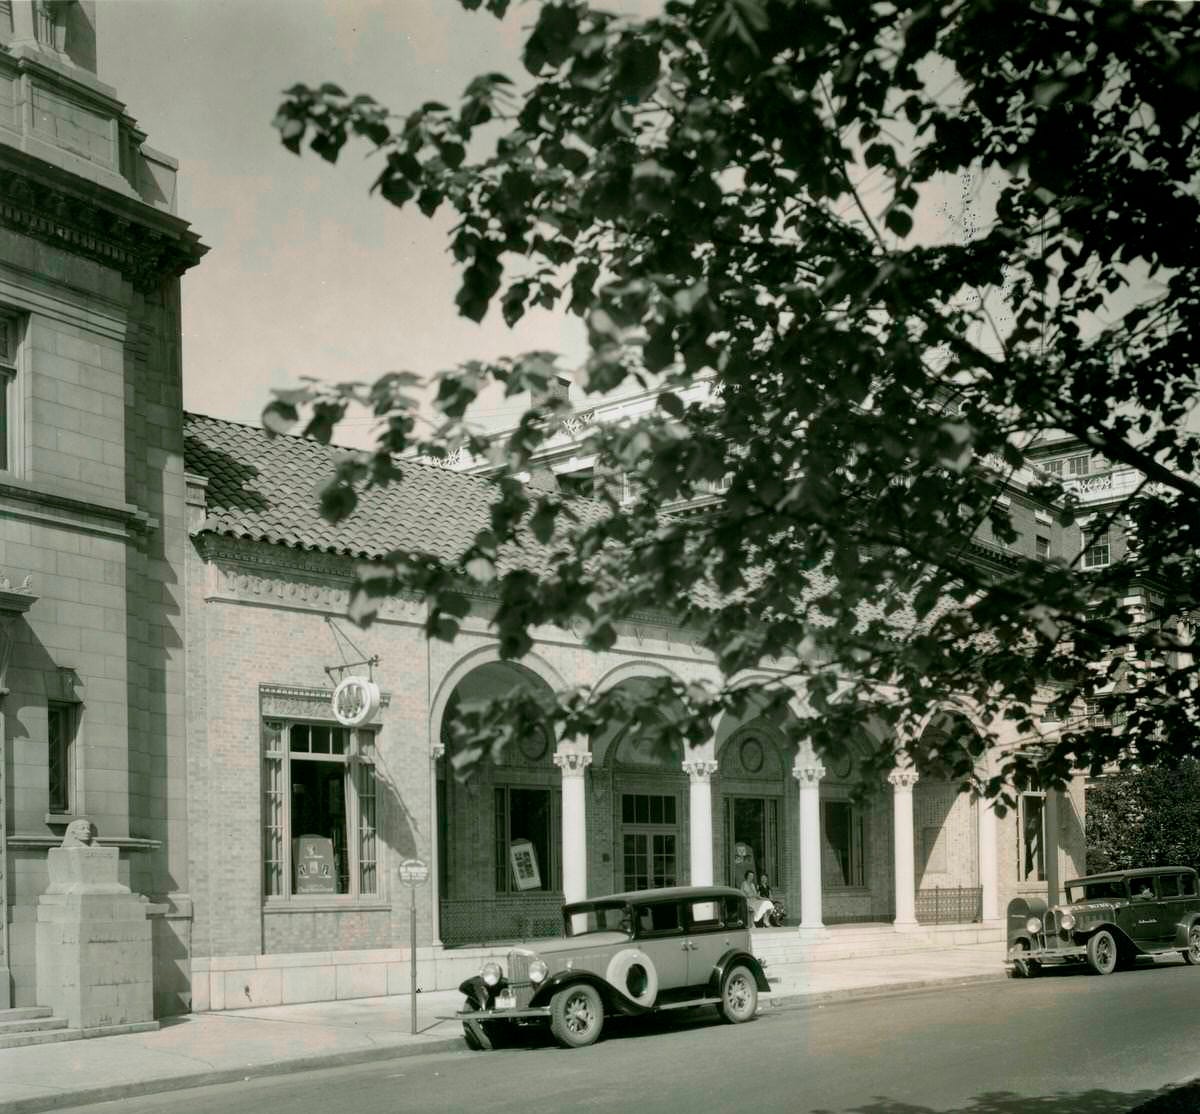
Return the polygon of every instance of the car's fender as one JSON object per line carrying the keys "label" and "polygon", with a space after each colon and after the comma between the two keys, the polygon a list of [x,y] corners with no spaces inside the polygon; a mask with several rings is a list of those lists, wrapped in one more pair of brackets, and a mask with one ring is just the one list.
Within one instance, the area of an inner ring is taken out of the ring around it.
{"label": "car's fender", "polygon": [[1188,945],[1188,934],[1193,926],[1200,922],[1200,912],[1192,912],[1184,915],[1182,919],[1175,925],[1175,946],[1179,949],[1186,949]]}
{"label": "car's fender", "polygon": [[760,992],[769,992],[770,988],[761,964],[755,957],[740,949],[731,949],[722,955],[711,971],[708,986],[709,993],[714,997],[720,993],[721,985],[727,971],[734,966],[740,964],[747,966],[754,975],[757,988]]}
{"label": "car's fender", "polygon": [[460,992],[475,1004],[475,1009],[490,1009],[494,998],[501,990],[507,988],[509,982],[503,977],[493,986],[489,986],[480,975],[475,975],[463,981],[458,988]]}
{"label": "car's fender", "polygon": [[582,970],[564,970],[551,974],[534,993],[530,1003],[531,1007],[547,1007],[556,993],[569,986],[581,983],[592,986],[599,993],[607,1011],[621,1014],[638,1015],[652,1012],[652,1007],[643,1006],[622,993],[604,978],[590,971]]}
{"label": "car's fender", "polygon": [[1075,932],[1074,939],[1077,944],[1084,944],[1099,931],[1106,930],[1112,934],[1117,944],[1120,953],[1125,955],[1134,954],[1143,954],[1144,949],[1139,945],[1117,924],[1111,921],[1102,921],[1098,923],[1088,925],[1085,930]]}

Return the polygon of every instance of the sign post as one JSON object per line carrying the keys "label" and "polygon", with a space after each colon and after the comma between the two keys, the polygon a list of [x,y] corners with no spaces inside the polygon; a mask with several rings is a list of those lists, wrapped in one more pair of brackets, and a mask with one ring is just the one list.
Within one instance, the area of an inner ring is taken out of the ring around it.
{"label": "sign post", "polygon": [[418,859],[405,859],[399,865],[397,871],[400,881],[410,887],[411,894],[410,913],[410,984],[411,1016],[410,1031],[413,1036],[418,1033],[417,1009],[417,933],[416,888],[428,880],[429,870],[427,864]]}

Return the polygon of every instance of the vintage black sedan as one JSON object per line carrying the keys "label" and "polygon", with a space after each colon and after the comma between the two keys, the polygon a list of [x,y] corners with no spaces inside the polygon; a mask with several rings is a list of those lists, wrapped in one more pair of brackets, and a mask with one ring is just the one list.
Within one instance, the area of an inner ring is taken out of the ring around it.
{"label": "vintage black sedan", "polygon": [[472,1049],[489,1049],[507,1040],[515,1025],[547,1025],[557,1041],[567,1047],[584,1047],[599,1039],[606,1015],[642,1015],[699,1006],[714,1006],[727,1022],[742,1023],[756,1015],[758,993],[769,989],[761,964],[749,951],[750,942],[746,900],[738,889],[701,885],[619,893],[563,906],[564,937],[530,943],[509,952],[506,965],[491,961],[459,987],[467,999],[461,1017],[466,1042]]}
{"label": "vintage black sedan", "polygon": [[1108,872],[1066,882],[1066,903],[1050,906],[1045,899],[1021,896],[1008,905],[1008,962],[1011,974],[1022,978],[1036,975],[1043,966],[1084,962],[1095,974],[1108,975],[1119,968],[1132,966],[1138,956],[1154,956],[1178,952],[1188,964],[1200,964],[1200,888],[1194,868],[1170,866]]}

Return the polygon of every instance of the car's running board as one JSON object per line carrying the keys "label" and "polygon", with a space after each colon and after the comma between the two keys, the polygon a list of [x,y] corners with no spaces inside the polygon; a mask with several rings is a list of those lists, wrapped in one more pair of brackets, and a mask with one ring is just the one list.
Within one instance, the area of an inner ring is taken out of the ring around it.
{"label": "car's running board", "polygon": [[664,1011],[668,1010],[690,1008],[707,1005],[713,1005],[720,1004],[722,999],[718,997],[708,997],[699,999],[661,1004],[655,1007],[656,1011]]}

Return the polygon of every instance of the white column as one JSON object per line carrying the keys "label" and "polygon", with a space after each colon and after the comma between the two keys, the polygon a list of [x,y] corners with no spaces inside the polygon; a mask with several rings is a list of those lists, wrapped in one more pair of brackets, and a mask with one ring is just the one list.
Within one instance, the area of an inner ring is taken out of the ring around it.
{"label": "white column", "polygon": [[683,761],[682,768],[689,777],[689,814],[690,880],[692,885],[711,885],[713,881],[713,831],[711,778],[718,768],[717,762],[712,760]]}
{"label": "white column", "polygon": [[981,916],[984,923],[999,919],[997,839],[997,822],[994,810],[994,801],[981,797],[978,801],[979,880],[982,892],[982,907]]}
{"label": "white column", "polygon": [[1061,899],[1061,875],[1059,849],[1059,815],[1060,795],[1058,791],[1049,787],[1045,793],[1045,802],[1043,816],[1043,841],[1048,900],[1051,905],[1057,904]]}
{"label": "white column", "polygon": [[801,876],[800,883],[800,929],[822,929],[821,842],[819,784],[826,771],[818,762],[802,761],[798,758],[791,772],[799,785],[799,839]]}
{"label": "white column", "polygon": [[437,762],[445,754],[445,745],[439,741],[432,744],[430,751],[430,832],[429,845],[431,912],[431,938],[434,946],[441,946],[440,931],[440,893],[439,886],[440,874],[439,863],[440,851],[438,838],[439,828],[437,782]]}
{"label": "white column", "polygon": [[560,751],[554,755],[554,763],[562,771],[562,876],[564,903],[580,901],[587,897],[587,860],[585,772],[593,757],[587,752]]}
{"label": "white column", "polygon": [[913,817],[913,788],[918,780],[917,772],[909,767],[895,769],[887,777],[893,787],[895,916],[894,927],[907,928],[916,926],[915,903],[915,873]]}

